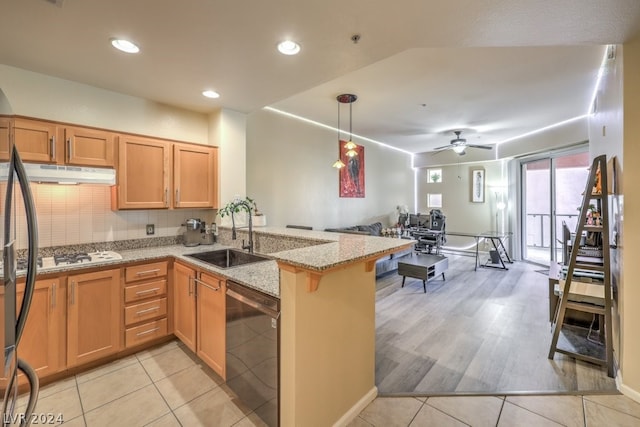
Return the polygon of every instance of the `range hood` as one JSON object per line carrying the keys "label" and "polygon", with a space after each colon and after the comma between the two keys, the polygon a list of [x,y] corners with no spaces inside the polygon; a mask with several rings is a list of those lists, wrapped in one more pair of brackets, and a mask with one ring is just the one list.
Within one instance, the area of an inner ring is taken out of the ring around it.
{"label": "range hood", "polygon": [[[26,163],[24,165],[29,181],[43,183],[77,184],[81,183],[111,185],[115,185],[116,179],[116,173],[114,169],[89,167]],[[8,163],[1,163],[0,169],[6,168]],[[0,176],[5,176],[1,173]]]}

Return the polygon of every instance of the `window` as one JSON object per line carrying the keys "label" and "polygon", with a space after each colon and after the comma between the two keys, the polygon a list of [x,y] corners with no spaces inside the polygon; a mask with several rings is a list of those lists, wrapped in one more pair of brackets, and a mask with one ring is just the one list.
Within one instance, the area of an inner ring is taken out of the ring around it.
{"label": "window", "polygon": [[430,208],[442,208],[442,194],[440,193],[428,193],[427,196],[427,206]]}
{"label": "window", "polygon": [[427,169],[427,183],[438,183],[442,182],[442,171],[439,167],[438,169]]}

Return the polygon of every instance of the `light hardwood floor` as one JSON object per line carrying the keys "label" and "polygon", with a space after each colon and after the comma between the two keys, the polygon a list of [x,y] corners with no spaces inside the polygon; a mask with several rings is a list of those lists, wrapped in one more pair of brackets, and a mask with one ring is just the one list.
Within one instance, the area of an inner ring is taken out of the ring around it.
{"label": "light hardwood floor", "polygon": [[548,277],[535,271],[538,267],[520,261],[510,265],[508,271],[486,268],[475,270],[473,258],[449,254],[449,269],[445,274],[446,280],[437,279],[427,283],[426,295],[420,280],[407,278],[405,287],[401,288],[402,277],[392,272],[377,280],[376,325],[376,383],[381,395],[507,394],[512,393],[567,393],[616,392],[615,381],[607,376],[604,368],[557,354],[552,361],[547,358],[551,336],[550,324],[548,320]]}

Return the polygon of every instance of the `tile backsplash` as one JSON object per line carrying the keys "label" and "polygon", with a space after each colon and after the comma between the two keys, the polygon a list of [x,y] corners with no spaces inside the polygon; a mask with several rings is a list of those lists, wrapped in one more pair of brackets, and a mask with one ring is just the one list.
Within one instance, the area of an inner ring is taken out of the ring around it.
{"label": "tile backsplash", "polygon": [[[157,237],[180,236],[184,230],[183,224],[187,218],[200,218],[208,224],[215,220],[215,211],[210,209],[150,210],[112,211],[110,207],[110,186],[84,184],[76,185],[38,184],[32,183],[31,187],[36,207],[38,222],[39,247],[59,246]],[[26,248],[27,232],[22,199],[17,198],[16,223],[17,249]],[[146,224],[155,224],[155,234],[150,236],[146,235]],[[3,203],[6,192],[6,182],[0,188],[1,203]],[[5,226],[1,223],[0,230]]]}

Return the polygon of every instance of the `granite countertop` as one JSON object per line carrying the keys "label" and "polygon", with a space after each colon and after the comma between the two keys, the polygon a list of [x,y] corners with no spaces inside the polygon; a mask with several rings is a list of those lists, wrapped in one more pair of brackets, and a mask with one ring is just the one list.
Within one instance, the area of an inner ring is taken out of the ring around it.
{"label": "granite countertop", "polygon": [[[310,240],[310,246],[267,254],[266,256],[273,259],[225,269],[219,268],[187,256],[186,254],[206,252],[229,247],[220,244],[186,247],[182,245],[171,245],[118,251],[122,256],[122,260],[113,260],[85,265],[77,264],[51,268],[39,272],[39,274],[56,274],[68,272],[80,272],[84,269],[113,266],[118,267],[131,262],[150,261],[171,257],[222,277],[258,290],[275,297],[279,297],[279,269],[276,261],[309,270],[321,272],[339,266],[366,259],[403,249],[413,244],[410,240],[329,232],[273,227],[260,227],[253,230],[258,234],[287,238]],[[24,271],[18,273],[18,277],[24,276]]]}

